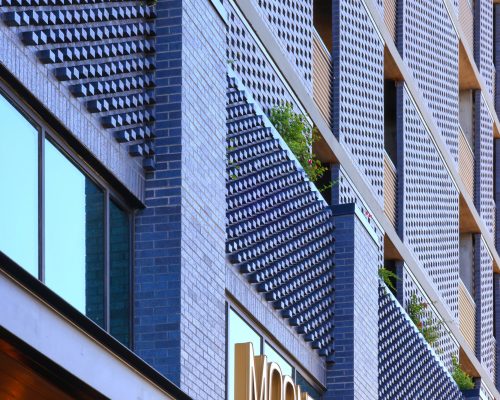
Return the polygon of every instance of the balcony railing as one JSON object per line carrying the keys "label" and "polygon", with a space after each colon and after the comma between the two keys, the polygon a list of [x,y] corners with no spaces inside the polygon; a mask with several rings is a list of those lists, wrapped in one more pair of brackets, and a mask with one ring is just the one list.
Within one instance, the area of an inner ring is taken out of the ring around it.
{"label": "balcony railing", "polygon": [[459,0],[459,16],[460,24],[465,34],[464,43],[473,51],[474,46],[473,33],[474,29],[473,24],[473,11],[469,0]]}
{"label": "balcony railing", "polygon": [[331,124],[331,95],[332,73],[332,66],[331,55],[316,30],[314,30],[313,37],[313,98],[318,108],[322,115],[329,124]]}
{"label": "balcony railing", "polygon": [[396,0],[384,0],[384,17],[385,23],[391,35],[393,40],[396,41]]}
{"label": "balcony railing", "polygon": [[474,351],[476,342],[476,306],[474,300],[461,280],[459,282],[459,322],[460,330],[467,342]]}
{"label": "balcony railing", "polygon": [[472,198],[474,195],[474,155],[472,150],[461,128],[460,127],[459,134],[459,174],[463,181],[467,191]]}
{"label": "balcony railing", "polygon": [[396,204],[397,184],[397,180],[396,169],[394,165],[386,152],[384,155],[384,211],[387,216],[394,226],[396,225]]}

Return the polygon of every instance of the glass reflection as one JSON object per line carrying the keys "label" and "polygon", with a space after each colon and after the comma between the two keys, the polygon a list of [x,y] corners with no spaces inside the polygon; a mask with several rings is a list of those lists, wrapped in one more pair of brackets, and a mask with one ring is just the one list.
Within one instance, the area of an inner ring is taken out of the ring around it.
{"label": "glass reflection", "polygon": [[291,365],[277,352],[266,342],[264,345],[264,353],[267,357],[267,362],[274,362],[279,365],[280,368],[283,375],[287,375],[293,378],[293,369]]}
{"label": "glass reflection", "polygon": [[127,214],[112,201],[110,201],[109,211],[110,231],[109,246],[110,244],[110,333],[126,346],[130,345],[130,303],[129,299],[130,281],[130,240],[129,219]]}
{"label": "glass reflection", "polygon": [[228,399],[234,399],[234,373],[235,369],[234,364],[234,350],[235,344],[251,342],[252,343],[255,355],[261,354],[261,336],[254,331],[237,313],[230,309],[229,314],[229,326],[228,343],[229,347],[228,356]]}
{"label": "glass reflection", "polygon": [[46,140],[45,147],[45,284],[57,293],[76,308],[100,325],[104,326],[104,193],[69,161],[53,144]]}
{"label": "glass reflection", "polygon": [[23,116],[20,112],[9,103],[4,97],[0,94],[0,116],[2,123],[0,127],[0,183],[1,187],[0,206],[0,250],[33,275],[38,278],[38,138],[38,132]]}

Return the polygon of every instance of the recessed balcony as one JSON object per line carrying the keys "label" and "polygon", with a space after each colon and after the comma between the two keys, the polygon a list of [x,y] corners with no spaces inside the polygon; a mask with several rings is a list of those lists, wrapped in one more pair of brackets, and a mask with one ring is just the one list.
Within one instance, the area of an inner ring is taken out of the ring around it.
{"label": "recessed balcony", "polygon": [[320,112],[330,126],[331,124],[331,96],[332,74],[332,64],[331,55],[321,38],[318,32],[314,29],[313,38],[313,98]]}

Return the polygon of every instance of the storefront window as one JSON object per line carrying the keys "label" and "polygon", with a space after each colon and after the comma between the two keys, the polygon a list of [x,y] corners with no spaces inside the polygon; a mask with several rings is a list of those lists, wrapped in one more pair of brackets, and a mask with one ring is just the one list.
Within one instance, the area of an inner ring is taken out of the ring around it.
{"label": "storefront window", "polygon": [[2,194],[0,198],[0,250],[33,275],[38,276],[38,136],[38,131],[10,102],[0,95],[0,114],[2,121],[0,128],[0,181]]}
{"label": "storefront window", "polygon": [[279,365],[283,375],[289,375],[296,383],[300,385],[303,392],[307,392],[314,400],[321,400],[321,394],[300,374],[295,369],[283,356],[254,329],[235,311],[229,307],[228,324],[228,371],[227,400],[234,400],[234,373],[235,369],[234,360],[234,351],[236,343],[252,343],[255,355],[263,354],[266,355],[268,362],[274,362]]}
{"label": "storefront window", "polygon": [[109,206],[110,210],[109,215],[110,233],[109,237],[110,245],[110,333],[126,346],[130,346],[130,304],[129,300],[130,294],[130,230],[129,215],[113,201],[110,201]]}
{"label": "storefront window", "polygon": [[228,321],[229,328],[228,341],[229,346],[228,359],[228,399],[234,399],[234,372],[235,368],[234,363],[234,352],[235,344],[240,343],[245,343],[249,342],[252,343],[255,355],[261,354],[262,339],[234,310],[230,309]]}
{"label": "storefront window", "polygon": [[130,319],[131,239],[130,214],[115,198],[111,198],[111,190],[101,178],[93,173],[83,164],[78,164],[78,158],[71,158],[71,150],[33,115],[39,128],[35,128],[0,92],[0,114],[3,122],[0,128],[0,185],[6,195],[0,197],[0,250],[28,272],[39,279],[61,297],[100,326],[107,330],[125,345],[130,346]]}
{"label": "storefront window", "polygon": [[73,306],[93,319],[102,327],[104,320],[104,193],[46,139],[45,149],[45,283]]}

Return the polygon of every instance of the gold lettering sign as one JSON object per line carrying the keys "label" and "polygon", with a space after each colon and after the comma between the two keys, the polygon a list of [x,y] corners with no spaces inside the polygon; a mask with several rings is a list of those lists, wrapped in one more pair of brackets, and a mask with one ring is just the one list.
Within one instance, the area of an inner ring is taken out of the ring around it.
{"label": "gold lettering sign", "polygon": [[273,362],[268,363],[266,355],[254,356],[253,345],[250,343],[235,344],[235,363],[234,400],[313,400],[307,393],[302,393],[300,386],[295,384],[290,376],[283,375],[279,365]]}

